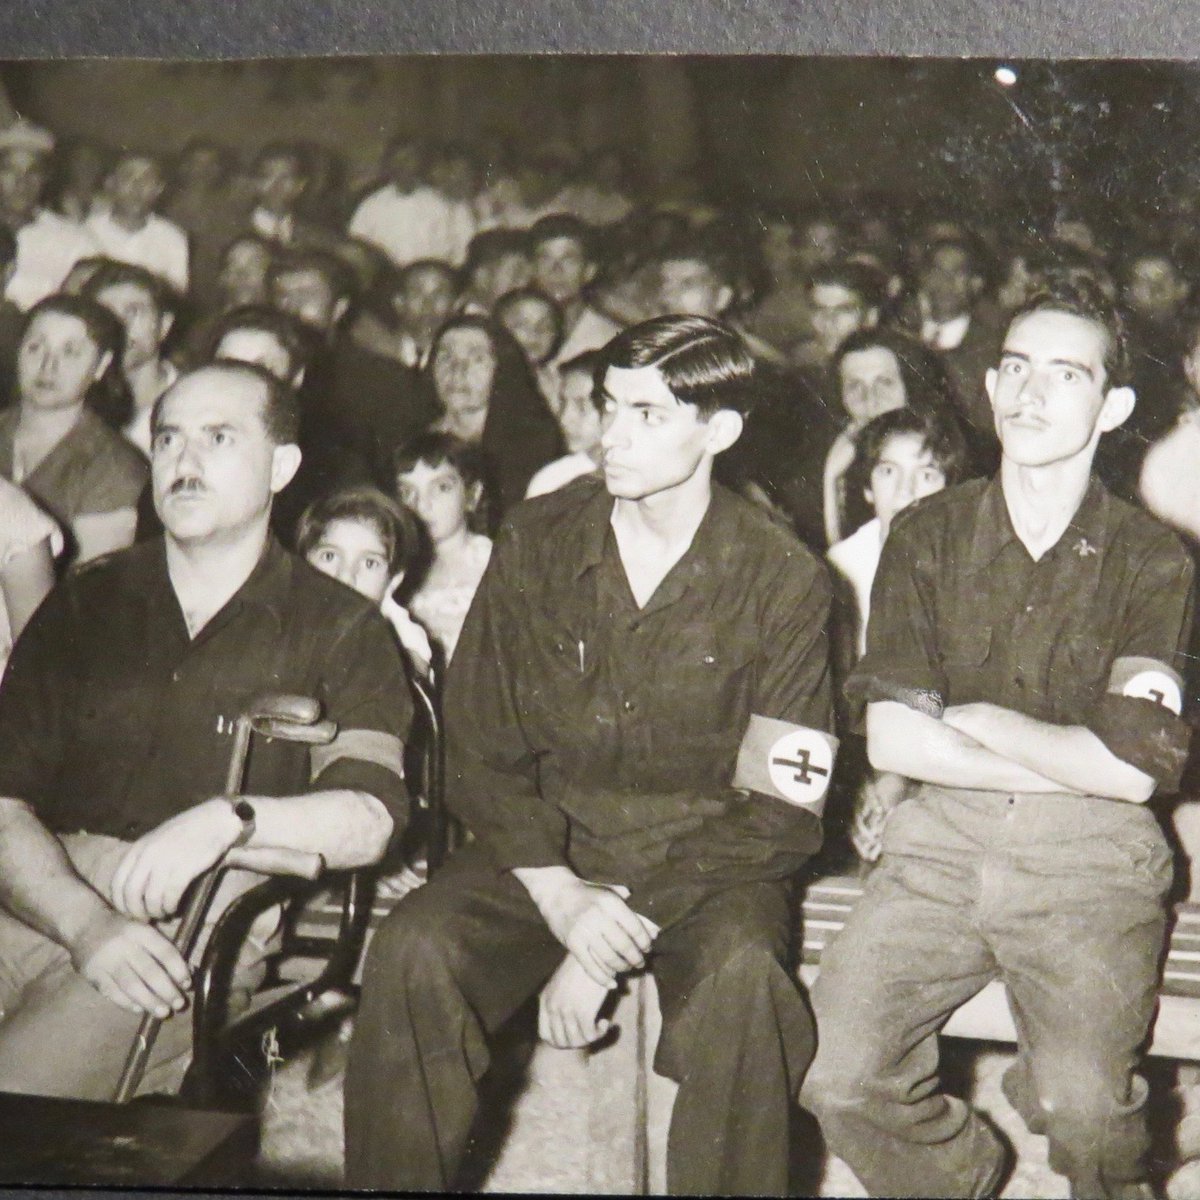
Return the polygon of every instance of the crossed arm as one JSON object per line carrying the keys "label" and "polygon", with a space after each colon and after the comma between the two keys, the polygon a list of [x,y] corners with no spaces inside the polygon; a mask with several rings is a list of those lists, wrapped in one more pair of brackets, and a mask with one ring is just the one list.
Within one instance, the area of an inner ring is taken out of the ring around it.
{"label": "crossed arm", "polygon": [[1114,755],[1095,733],[1085,727],[1050,724],[997,705],[980,703],[948,707],[940,720],[897,701],[880,701],[867,705],[868,752],[872,765],[877,769],[944,786],[1023,792],[1085,794],[1134,803],[1145,803],[1155,791],[1154,778]]}

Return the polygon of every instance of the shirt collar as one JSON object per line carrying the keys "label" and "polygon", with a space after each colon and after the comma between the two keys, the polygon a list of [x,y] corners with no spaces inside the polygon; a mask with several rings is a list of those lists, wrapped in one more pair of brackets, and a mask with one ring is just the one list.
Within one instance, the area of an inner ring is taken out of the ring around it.
{"label": "shirt collar", "polygon": [[[970,571],[977,572],[986,569],[1010,543],[1019,542],[1004,497],[1000,474],[998,472],[987,484],[976,511],[970,554]],[[1053,555],[1064,546],[1083,558],[1098,557],[1105,547],[1111,498],[1099,479],[1092,474],[1080,505],[1058,541],[1047,553]]]}
{"label": "shirt collar", "polygon": [[[283,631],[292,571],[292,558],[273,536],[269,536],[262,555],[244,584],[203,629],[199,637],[222,625],[245,607],[255,607],[273,618],[279,632]],[[134,553],[141,551],[142,557],[137,569],[129,577],[131,587],[151,611],[161,609],[165,601],[178,608],[178,599],[171,584],[166,558],[165,537],[161,537],[135,548]]]}

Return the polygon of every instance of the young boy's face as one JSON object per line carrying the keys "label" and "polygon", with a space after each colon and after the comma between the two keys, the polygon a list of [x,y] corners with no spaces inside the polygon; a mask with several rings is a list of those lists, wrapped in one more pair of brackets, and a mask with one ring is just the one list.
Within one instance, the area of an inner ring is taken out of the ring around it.
{"label": "young boy's face", "polygon": [[589,452],[598,445],[602,431],[602,419],[592,399],[593,385],[592,373],[586,371],[570,371],[563,374],[555,412],[569,453]]}
{"label": "young boy's face", "polygon": [[895,433],[885,441],[870,476],[870,482],[865,494],[881,523],[885,537],[896,514],[917,500],[946,488],[946,478],[919,434],[913,433]]}

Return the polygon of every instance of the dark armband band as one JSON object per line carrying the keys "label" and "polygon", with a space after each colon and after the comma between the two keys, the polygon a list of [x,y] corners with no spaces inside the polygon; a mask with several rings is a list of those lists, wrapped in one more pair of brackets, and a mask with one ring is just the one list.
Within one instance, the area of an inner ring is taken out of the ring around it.
{"label": "dark armband band", "polygon": [[403,743],[397,736],[382,731],[363,729],[341,729],[335,739],[326,745],[314,746],[310,753],[311,779],[315,781],[331,764],[342,759],[371,763],[389,771],[401,779],[404,779],[403,752]]}
{"label": "dark armband band", "polygon": [[765,795],[820,816],[832,775],[838,740],[828,733],[781,720],[753,714],[740,745],[732,787]]}

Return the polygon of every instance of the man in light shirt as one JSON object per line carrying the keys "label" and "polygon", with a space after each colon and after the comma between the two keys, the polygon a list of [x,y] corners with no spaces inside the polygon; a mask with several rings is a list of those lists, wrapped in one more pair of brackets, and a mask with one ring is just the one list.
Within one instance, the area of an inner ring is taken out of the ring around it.
{"label": "man in light shirt", "polygon": [[79,259],[99,254],[97,243],[84,227],[39,205],[47,179],[49,160],[54,148],[54,136],[47,131],[21,118],[0,133],[0,222],[12,231],[18,242],[15,268],[5,287],[5,297],[23,311],[58,290],[70,270]]}
{"label": "man in light shirt", "polygon": [[165,188],[166,180],[159,160],[151,154],[131,151],[121,155],[105,180],[103,204],[87,218],[85,225],[106,257],[148,270],[162,278],[181,294],[187,292],[189,280],[189,254],[187,238],[182,228],[153,211]]}

